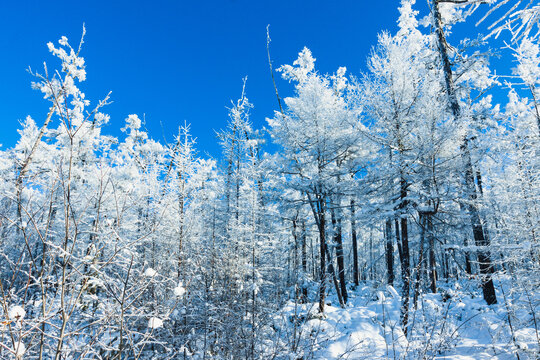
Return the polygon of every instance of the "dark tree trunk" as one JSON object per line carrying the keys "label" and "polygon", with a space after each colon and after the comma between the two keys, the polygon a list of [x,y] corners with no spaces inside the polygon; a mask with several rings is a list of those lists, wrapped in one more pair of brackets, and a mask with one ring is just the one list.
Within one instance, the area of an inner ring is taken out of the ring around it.
{"label": "dark tree trunk", "polygon": [[422,273],[424,269],[424,248],[426,228],[426,214],[420,214],[420,244],[418,262],[415,268],[416,270],[414,288],[414,292],[413,299],[414,309],[418,308],[417,307],[417,302],[420,295],[420,288],[422,277]]}
{"label": "dark tree trunk", "polygon": [[432,215],[429,215],[426,220],[426,227],[427,234],[429,241],[429,271],[430,289],[432,293],[437,293],[436,284],[437,279],[436,262],[435,252],[434,245],[434,239]]}
{"label": "dark tree trunk", "polygon": [[[295,246],[294,251],[294,265],[295,277],[297,285],[299,283],[300,293],[300,302],[304,304],[307,300],[307,288],[305,283],[305,279],[307,272],[307,253],[306,244],[305,221],[303,220],[301,221],[300,226],[300,233],[298,233],[298,229],[297,220],[292,220],[293,228],[293,234]],[[300,253],[301,272],[300,276],[299,273],[298,248],[300,248]]]}
{"label": "dark tree trunk", "polygon": [[341,293],[344,305],[345,303],[346,305],[348,298],[345,275],[344,254],[342,238],[342,226],[341,211],[332,209],[332,221],[334,233],[334,239],[336,246],[336,254],[339,280]]}
{"label": "dark tree trunk", "polygon": [[294,277],[295,284],[297,284],[299,279],[298,272],[298,252],[299,242],[297,230],[297,222],[294,218],[292,221],[292,233],[294,241],[293,255],[292,266]]}
{"label": "dark tree trunk", "polygon": [[403,255],[401,243],[400,229],[399,222],[398,218],[396,217],[394,221],[394,223],[396,242],[398,249],[398,253],[400,264],[401,265],[402,263]]}
{"label": "dark tree trunk", "polygon": [[472,275],[473,271],[472,270],[472,266],[470,258],[470,252],[467,248],[469,244],[467,239],[465,236],[464,241],[464,245],[466,248],[465,253],[464,251],[465,263],[465,270],[468,275]]}
{"label": "dark tree trunk", "polygon": [[370,229],[369,244],[369,254],[370,264],[369,268],[370,274],[370,280],[375,280],[375,263],[373,251],[373,238],[372,229]]}
{"label": "dark tree trunk", "polygon": [[401,236],[402,257],[401,261],[402,273],[402,280],[403,284],[402,293],[401,321],[404,333],[407,337],[408,329],[409,307],[410,283],[411,278],[410,265],[409,245],[408,236],[408,222],[405,214],[407,191],[407,184],[405,179],[401,176],[400,183],[400,197],[401,201],[400,205],[401,215],[400,213]]}
{"label": "dark tree trunk", "polygon": [[394,271],[394,261],[393,250],[394,250],[392,238],[392,229],[391,220],[387,218],[386,223],[385,231],[386,241],[386,254],[387,276],[387,280],[388,284],[392,286],[395,278]]}
{"label": "dark tree trunk", "polygon": [[353,278],[355,286],[359,286],[359,277],[358,254],[357,235],[356,230],[355,207],[355,203],[352,198],[350,203],[351,213],[351,236],[352,240],[353,262]]}
{"label": "dark tree trunk", "polygon": [[318,194],[317,199],[315,205],[311,200],[310,203],[316,219],[319,232],[320,248],[320,268],[319,305],[319,312],[324,312],[325,301],[326,285],[326,251],[327,253],[325,234],[326,230],[325,225],[325,208],[324,199]]}
{"label": "dark tree trunk", "polygon": [[[484,230],[476,204],[477,200],[476,190],[474,182],[474,173],[467,136],[465,137],[461,146],[461,156],[464,162],[465,178],[465,188],[468,194],[468,201],[467,208],[470,218],[471,225],[476,246],[482,248],[478,253],[479,266],[482,277],[482,288],[485,301],[490,305],[497,303],[495,291],[491,276],[492,268],[491,258],[485,248],[489,247],[489,239],[486,239]],[[453,85],[451,64],[448,56],[445,37],[439,7],[439,0],[434,0],[433,12],[439,52],[441,58],[447,95],[453,115],[456,121],[459,121],[461,110],[455,94]]]}
{"label": "dark tree trunk", "polygon": [[303,270],[302,279],[302,286],[301,284],[302,292],[302,302],[307,302],[308,296],[308,292],[307,285],[305,279],[307,275],[307,254],[306,233],[306,229],[305,222],[306,221],[302,220],[301,225],[301,232],[300,236],[301,240],[301,254],[302,272]]}
{"label": "dark tree trunk", "polygon": [[343,308],[345,304],[344,303],[343,298],[338,280],[337,279],[330,252],[328,249],[328,246],[326,246],[326,253],[328,265],[328,273],[331,275],[340,306]]}
{"label": "dark tree trunk", "polygon": [[[480,217],[476,204],[477,197],[475,189],[473,168],[470,157],[470,153],[466,150],[465,155],[465,182],[466,187],[469,191],[469,200],[466,206],[470,216],[471,225],[473,230],[473,236],[475,240],[475,244],[480,248],[477,253],[480,273],[482,277],[482,287],[484,299],[489,306],[497,303],[493,281],[490,275],[493,273],[491,257],[490,258],[488,247],[490,245],[489,238],[487,238]],[[466,140],[462,147],[468,148]]]}
{"label": "dark tree trunk", "polygon": [[319,215],[319,227],[320,249],[320,278],[319,301],[319,310],[321,313],[324,312],[324,307],[326,287],[326,261],[325,263],[326,256],[325,225],[325,216],[323,211]]}
{"label": "dark tree trunk", "polygon": [[[483,198],[483,190],[482,179],[480,171],[476,170],[476,182],[479,194],[480,194],[481,198]],[[487,227],[483,226],[483,233],[484,239],[486,244],[490,245],[490,236]],[[491,274],[495,273],[495,269],[491,261],[490,262],[491,265],[489,269]],[[480,217],[480,221],[485,224],[485,218],[483,221]],[[504,263],[504,256],[503,258],[502,257]]]}

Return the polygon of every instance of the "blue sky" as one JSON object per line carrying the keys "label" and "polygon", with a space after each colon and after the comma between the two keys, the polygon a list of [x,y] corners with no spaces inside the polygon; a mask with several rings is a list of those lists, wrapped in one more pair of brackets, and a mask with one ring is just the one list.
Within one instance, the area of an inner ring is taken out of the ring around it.
{"label": "blue sky", "polygon": [[[79,39],[83,23],[87,24],[87,34],[82,53],[86,60],[88,76],[83,88],[88,98],[95,101],[111,90],[113,103],[104,109],[112,118],[105,131],[117,136],[127,114],[135,113],[146,118],[146,125],[153,138],[160,139],[165,135],[170,141],[178,126],[185,120],[190,123],[200,151],[207,150],[216,157],[219,153],[214,131],[225,126],[229,101],[240,96],[243,76],[248,76],[247,94],[254,107],[251,120],[257,125],[263,125],[265,117],[271,116],[276,104],[266,57],[266,25],[271,24],[272,54],[275,65],[291,63],[304,45],[312,49],[321,72],[333,72],[340,66],[347,66],[351,72],[357,73],[363,68],[367,54],[381,28],[394,29],[398,13],[396,1],[384,0],[369,3],[356,0],[330,1],[255,1],[243,0],[199,1],[28,1],[4,1],[0,7],[0,44],[3,54],[0,58],[0,95],[1,143],[6,147],[14,146],[18,121],[30,114],[41,125],[46,114],[47,104],[38,93],[30,88],[31,76],[25,71],[29,66],[40,71],[44,60],[51,66],[57,62],[48,54],[46,43],[65,35],[75,44]],[[285,96],[288,90],[286,82],[279,82]]]}
{"label": "blue sky", "polygon": [[[171,140],[179,125],[186,121],[192,125],[192,133],[197,139],[199,152],[219,156],[219,149],[214,131],[225,127],[229,102],[240,96],[243,76],[248,76],[247,95],[253,104],[252,119],[256,127],[261,127],[277,107],[266,56],[266,25],[270,24],[272,42],[271,49],[275,67],[293,61],[304,46],[309,47],[317,59],[317,67],[322,73],[333,72],[340,66],[346,66],[351,73],[358,74],[363,70],[371,47],[376,44],[377,34],[385,29],[395,32],[399,1],[393,0],[365,1],[354,0],[268,1],[231,0],[212,1],[20,1],[3,2],[0,6],[0,47],[3,53],[0,59],[0,119],[1,123],[0,142],[4,148],[13,146],[17,139],[18,121],[30,114],[41,126],[49,106],[39,93],[30,88],[31,76],[26,70],[29,66],[40,71],[45,60],[50,68],[58,63],[47,51],[46,43],[67,36],[72,44],[77,44],[84,22],[88,31],[82,53],[87,63],[87,80],[81,88],[94,103],[111,91],[113,103],[104,109],[112,118],[104,132],[118,136],[126,116],[133,113],[146,118],[146,126],[153,138]],[[278,82],[282,96],[290,95],[290,89],[285,81]],[[425,2],[421,0],[417,6],[425,8]]]}

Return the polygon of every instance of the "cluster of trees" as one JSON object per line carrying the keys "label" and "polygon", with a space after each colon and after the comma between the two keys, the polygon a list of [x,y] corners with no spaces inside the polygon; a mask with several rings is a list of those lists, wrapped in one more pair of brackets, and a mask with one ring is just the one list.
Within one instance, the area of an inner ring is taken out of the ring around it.
{"label": "cluster of trees", "polygon": [[[399,286],[402,297],[401,322],[405,336],[410,328],[409,313],[422,292],[438,292],[437,282],[463,278],[476,279],[488,304],[498,303],[492,274],[503,270],[520,279],[520,286],[538,287],[540,254],[540,155],[540,54],[534,17],[539,8],[528,6],[526,21],[506,23],[513,30],[516,82],[508,84],[508,101],[504,109],[494,104],[488,90],[502,86],[491,70],[484,40],[466,40],[452,46],[446,41],[450,27],[478,5],[473,1],[432,2],[430,15],[419,26],[413,0],[402,0],[397,34],[382,33],[368,61],[368,71],[357,77],[348,76],[344,67],[329,75],[318,73],[310,50],[303,49],[294,63],[276,69],[294,88],[294,95],[281,99],[276,88],[279,109],[268,121],[267,133],[254,129],[250,120],[251,105],[245,93],[230,107],[228,126],[218,134],[224,156],[218,161],[199,157],[188,125],[181,126],[174,142],[166,145],[151,139],[138,116],[129,114],[120,140],[100,132],[110,118],[103,112],[108,96],[92,108],[79,87],[86,75],[80,47],[72,48],[65,37],[48,49],[62,62],[59,71],[36,74],[35,86],[51,103],[41,127],[31,117],[22,122],[19,142],[11,149],[0,151],[0,299],[3,317],[0,330],[0,357],[49,359],[80,358],[260,358],[281,352],[272,340],[276,332],[271,322],[285,301],[318,302],[318,310],[324,313],[328,291],[335,292],[341,306],[346,306],[350,289],[365,280]],[[273,154],[263,151],[266,136],[280,149]]]}

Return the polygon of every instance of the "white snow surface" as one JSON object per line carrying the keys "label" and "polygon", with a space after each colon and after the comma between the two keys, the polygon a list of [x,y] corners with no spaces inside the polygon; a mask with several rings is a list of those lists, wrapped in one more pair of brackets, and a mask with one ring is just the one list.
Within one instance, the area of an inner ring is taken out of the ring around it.
{"label": "white snow surface", "polygon": [[26,348],[23,342],[17,342],[14,349],[13,348],[12,352],[15,356],[18,359],[22,359],[22,358],[26,351]]}
{"label": "white snow surface", "polygon": [[163,327],[163,320],[159,319],[161,318],[154,317],[149,318],[148,327],[152,329],[156,329],[162,327]]}
{"label": "white snow surface", "polygon": [[184,285],[180,282],[177,287],[175,287],[173,291],[174,291],[175,296],[180,297],[182,297],[185,293],[186,290],[185,289],[183,286]]}
{"label": "white snow surface", "polygon": [[19,306],[20,305],[16,305],[11,307],[10,308],[8,314],[10,320],[13,320],[22,321],[26,314],[26,312],[23,307]]}
{"label": "white snow surface", "polygon": [[[514,342],[507,322],[508,314],[503,295],[498,291],[499,304],[487,307],[474,281],[463,284],[468,289],[443,288],[441,293],[423,295],[418,301],[416,312],[411,298],[409,335],[405,337],[400,324],[400,303],[399,289],[387,286],[378,289],[368,285],[362,285],[350,293],[349,303],[342,309],[334,297],[328,297],[324,315],[318,313],[318,303],[302,304],[288,303],[279,319],[286,319],[286,330],[276,321],[273,327],[282,333],[293,334],[301,338],[296,351],[291,358],[322,359],[449,359],[460,360],[515,359],[518,351],[521,360],[536,359],[540,352],[532,315],[526,312],[513,311],[512,317],[516,338]],[[540,293],[533,296],[536,303],[536,313],[540,313]],[[516,294],[514,305],[523,299]]]}
{"label": "white snow surface", "polygon": [[153,269],[151,268],[147,268],[144,273],[144,276],[149,277],[153,277],[157,275],[157,272]]}

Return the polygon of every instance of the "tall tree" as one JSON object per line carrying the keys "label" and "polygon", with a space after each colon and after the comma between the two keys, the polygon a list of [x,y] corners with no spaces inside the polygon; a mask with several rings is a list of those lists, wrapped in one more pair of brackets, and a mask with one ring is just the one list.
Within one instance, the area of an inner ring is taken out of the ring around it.
{"label": "tall tree", "polygon": [[[468,211],[474,239],[476,244],[480,249],[478,252],[478,258],[482,280],[482,288],[485,301],[490,305],[497,303],[493,281],[491,277],[492,269],[492,263],[488,248],[490,239],[485,236],[486,233],[479,213],[477,200],[478,196],[475,184],[475,180],[474,176],[475,172],[472,162],[469,144],[470,139],[468,132],[461,140],[461,157],[463,162],[464,178],[464,189],[468,200],[464,205]],[[437,47],[441,64],[443,70],[444,84],[449,106],[456,122],[462,121],[462,113],[456,92],[453,76],[453,71],[449,56],[448,46],[444,29],[444,25],[441,15],[441,1],[434,0],[432,9],[433,23],[435,30]]]}
{"label": "tall tree", "polygon": [[[345,178],[350,171],[341,164],[353,157],[358,148],[358,136],[354,128],[342,93],[346,86],[345,69],[341,67],[334,76],[322,76],[315,71],[314,64],[315,60],[308,49],[303,48],[293,66],[285,65],[279,69],[285,79],[295,83],[295,97],[285,98],[286,109],[284,113],[276,112],[274,118],[268,120],[272,137],[282,148],[280,161],[287,175],[291,178],[290,187],[305,194],[318,229],[320,248],[320,267],[319,310],[324,311],[327,275],[327,268],[333,272],[333,266],[327,236],[329,232],[328,220],[334,207],[340,206],[340,202],[332,203],[332,195],[341,193],[341,179]],[[343,288],[345,287],[343,253],[339,250],[338,274],[341,278],[342,286],[336,286],[336,291],[341,298]]]}

